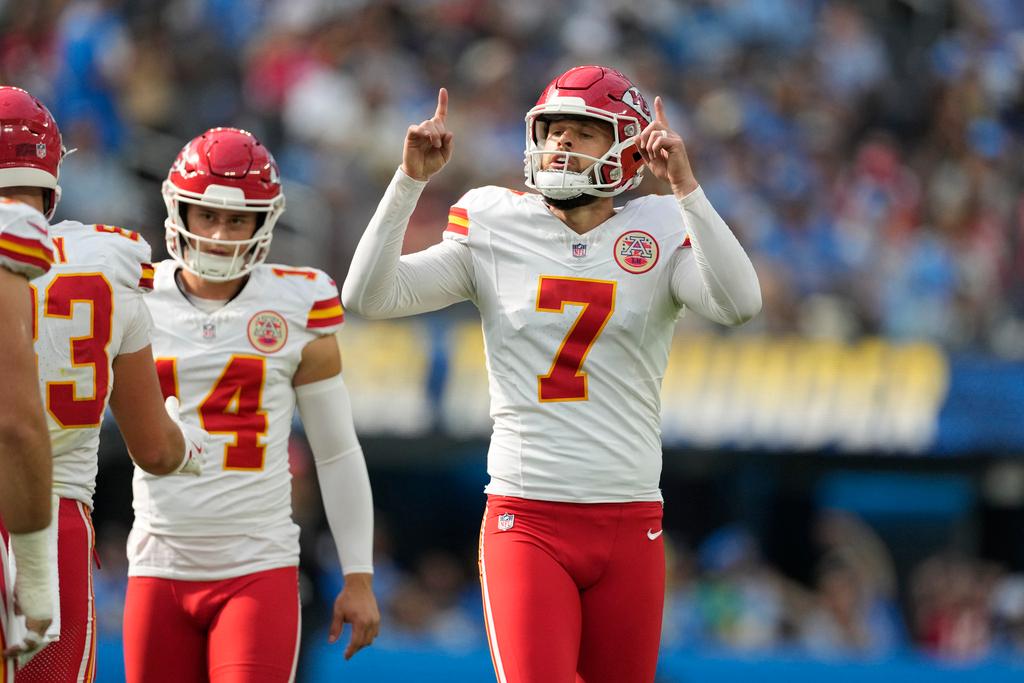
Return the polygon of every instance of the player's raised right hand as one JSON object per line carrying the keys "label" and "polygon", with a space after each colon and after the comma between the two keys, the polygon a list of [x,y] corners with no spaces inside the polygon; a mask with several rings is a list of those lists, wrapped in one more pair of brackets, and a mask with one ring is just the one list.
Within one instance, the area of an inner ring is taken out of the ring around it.
{"label": "player's raised right hand", "polygon": [[439,88],[437,106],[433,117],[408,128],[403,151],[402,171],[415,180],[425,181],[440,170],[451,159],[453,135],[447,128],[446,123],[448,104],[448,94],[446,88]]}

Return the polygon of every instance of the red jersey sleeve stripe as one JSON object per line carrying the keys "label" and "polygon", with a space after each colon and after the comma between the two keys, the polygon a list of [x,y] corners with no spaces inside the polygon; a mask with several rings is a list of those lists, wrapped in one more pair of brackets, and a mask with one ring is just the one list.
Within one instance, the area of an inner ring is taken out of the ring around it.
{"label": "red jersey sleeve stripe", "polygon": [[315,302],[312,306],[309,313],[307,321],[307,328],[320,328],[332,326],[340,324],[344,321],[344,314],[339,297],[335,296],[328,299]]}
{"label": "red jersey sleeve stripe", "polygon": [[145,289],[153,290],[154,267],[148,263],[142,263],[141,268],[141,276],[139,282],[139,287]]}
{"label": "red jersey sleeve stripe", "polygon": [[323,310],[341,306],[339,297],[336,296],[331,298],[315,302],[311,307],[311,311],[321,311]]}
{"label": "red jersey sleeve stripe", "polygon": [[344,322],[344,314],[342,313],[335,316],[327,318],[310,318],[307,322],[307,328],[313,329],[334,326]]}
{"label": "red jersey sleeve stripe", "polygon": [[469,222],[468,211],[460,207],[452,207],[449,213],[447,226],[446,230],[464,236],[468,236],[469,228]]}
{"label": "red jersey sleeve stripe", "polygon": [[684,248],[692,247],[690,236],[687,234],[681,246]]}
{"label": "red jersey sleeve stripe", "polygon": [[0,256],[8,258],[14,261],[38,268],[45,272],[49,270],[52,264],[52,258],[43,258],[26,254],[6,248],[1,242],[0,245]]}
{"label": "red jersey sleeve stripe", "polygon": [[42,251],[49,252],[51,249],[40,240],[35,238],[23,237],[11,234],[0,234],[0,241],[7,241],[29,248],[37,249]]}
{"label": "red jersey sleeve stripe", "polygon": [[37,239],[26,238],[5,234],[0,234],[0,245],[8,251],[44,260],[48,263],[52,263],[53,259],[52,251],[50,247]]}

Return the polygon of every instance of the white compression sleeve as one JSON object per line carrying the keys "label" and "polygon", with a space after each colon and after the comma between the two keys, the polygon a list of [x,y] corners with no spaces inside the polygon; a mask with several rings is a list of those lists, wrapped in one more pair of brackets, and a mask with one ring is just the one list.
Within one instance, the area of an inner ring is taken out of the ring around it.
{"label": "white compression sleeve", "polygon": [[680,258],[672,277],[673,292],[677,300],[713,320],[730,325],[736,325],[747,321],[760,311],[762,304],[760,286],[752,263],[735,236],[707,199],[702,188],[698,188],[678,201],[691,242],[696,269],[691,266],[688,259]]}
{"label": "white compression sleeve", "polygon": [[336,544],[343,573],[373,573],[373,511],[372,494],[364,456],[355,431],[348,391],[340,373],[331,378],[296,387],[295,392],[299,411],[307,437],[313,452],[323,502],[329,526]]}
{"label": "white compression sleeve", "polygon": [[436,310],[473,297],[470,254],[466,245],[447,240],[415,254],[401,257],[401,249],[408,222],[426,182],[413,180],[399,169],[389,185],[357,246],[342,291],[342,300],[345,308],[368,318],[385,318],[403,316]]}
{"label": "white compression sleeve", "polygon": [[49,552],[51,528],[28,533],[10,535],[11,547],[15,562],[16,572],[14,592],[21,610],[26,617],[37,620],[50,620],[53,616],[53,610],[51,584],[51,565]]}

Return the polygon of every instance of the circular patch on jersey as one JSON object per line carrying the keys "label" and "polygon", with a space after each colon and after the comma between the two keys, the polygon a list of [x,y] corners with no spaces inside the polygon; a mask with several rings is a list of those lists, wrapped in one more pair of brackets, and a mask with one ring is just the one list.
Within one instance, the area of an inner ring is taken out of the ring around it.
{"label": "circular patch on jersey", "polygon": [[280,350],[286,344],[288,333],[287,322],[281,315],[274,311],[267,310],[255,313],[248,323],[248,338],[254,348],[265,353],[273,353]]}
{"label": "circular patch on jersey", "polygon": [[660,251],[658,243],[653,236],[646,232],[637,230],[633,230],[622,234],[614,243],[614,257],[617,264],[626,271],[635,274],[642,274],[652,269],[658,261]]}

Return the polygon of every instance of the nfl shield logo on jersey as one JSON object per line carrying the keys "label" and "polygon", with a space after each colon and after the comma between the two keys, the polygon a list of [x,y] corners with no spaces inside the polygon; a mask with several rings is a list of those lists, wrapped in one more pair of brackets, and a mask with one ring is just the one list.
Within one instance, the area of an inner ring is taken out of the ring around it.
{"label": "nfl shield logo on jersey", "polygon": [[572,245],[572,256],[577,258],[581,258],[586,256],[587,247],[586,243],[577,243]]}
{"label": "nfl shield logo on jersey", "polygon": [[202,337],[205,339],[212,339],[216,337],[216,326],[212,323],[203,323],[202,328]]}
{"label": "nfl shield logo on jersey", "polygon": [[514,514],[508,513],[504,513],[498,516],[498,531],[506,531],[512,528],[514,523]]}

